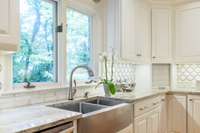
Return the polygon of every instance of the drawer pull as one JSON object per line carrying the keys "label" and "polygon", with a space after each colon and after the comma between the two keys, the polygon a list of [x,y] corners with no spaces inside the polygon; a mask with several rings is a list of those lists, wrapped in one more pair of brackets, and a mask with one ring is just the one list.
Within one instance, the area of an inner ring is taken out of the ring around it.
{"label": "drawer pull", "polygon": [[140,111],[142,111],[146,108],[142,107],[144,108],[139,108]]}
{"label": "drawer pull", "polygon": [[149,108],[145,106],[138,109],[141,111],[142,111],[146,109],[147,108]]}
{"label": "drawer pull", "polygon": [[189,101],[193,101],[193,99],[189,99]]}
{"label": "drawer pull", "polygon": [[152,104],[154,105],[154,106],[158,104],[158,102],[156,102]]}

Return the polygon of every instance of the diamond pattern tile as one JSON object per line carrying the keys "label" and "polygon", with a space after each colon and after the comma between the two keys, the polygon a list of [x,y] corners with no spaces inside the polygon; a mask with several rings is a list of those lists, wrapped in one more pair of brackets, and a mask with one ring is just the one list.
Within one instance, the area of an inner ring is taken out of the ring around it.
{"label": "diamond pattern tile", "polygon": [[[120,62],[115,62],[113,70],[113,77],[114,81],[125,81],[129,83],[135,82],[135,72],[136,66],[135,64]],[[108,75],[110,78],[111,74],[111,68],[110,70],[111,65],[109,62],[108,67]]]}
{"label": "diamond pattern tile", "polygon": [[200,80],[200,64],[178,64],[176,67],[177,71],[176,69],[177,73],[176,76],[177,82],[176,80],[177,84],[177,87],[190,87],[194,86],[196,80]]}

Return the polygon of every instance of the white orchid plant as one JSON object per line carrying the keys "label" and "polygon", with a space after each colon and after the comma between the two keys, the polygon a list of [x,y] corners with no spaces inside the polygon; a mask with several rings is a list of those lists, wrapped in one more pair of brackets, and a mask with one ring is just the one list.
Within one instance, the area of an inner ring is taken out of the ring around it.
{"label": "white orchid plant", "polygon": [[109,79],[108,74],[108,55],[105,53],[104,53],[100,55],[101,58],[103,63],[105,75],[105,78],[101,79],[99,83],[98,83],[96,87],[97,87],[102,84],[103,84],[105,88],[105,85],[107,90],[108,88],[108,90],[113,96],[116,92],[117,88],[113,81],[113,75],[114,59],[114,53],[112,54],[111,61],[111,66],[110,68],[111,74]]}

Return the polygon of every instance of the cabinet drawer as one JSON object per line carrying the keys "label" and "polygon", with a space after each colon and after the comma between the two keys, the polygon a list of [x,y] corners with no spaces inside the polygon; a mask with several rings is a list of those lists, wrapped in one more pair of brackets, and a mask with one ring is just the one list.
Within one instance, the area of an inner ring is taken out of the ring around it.
{"label": "cabinet drawer", "polygon": [[134,112],[135,116],[137,116],[141,115],[146,112],[151,110],[161,105],[161,101],[164,100],[165,97],[163,96],[158,96],[156,97],[155,97],[143,100],[144,101],[140,101],[134,104],[135,108],[134,107]]}
{"label": "cabinet drawer", "polygon": [[69,122],[67,123],[53,127],[37,132],[39,133],[73,133],[74,127],[72,122]]}

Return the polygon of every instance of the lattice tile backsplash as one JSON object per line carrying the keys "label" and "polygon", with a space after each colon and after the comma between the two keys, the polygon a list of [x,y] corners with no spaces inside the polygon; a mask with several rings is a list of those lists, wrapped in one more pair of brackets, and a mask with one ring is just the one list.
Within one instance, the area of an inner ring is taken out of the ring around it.
{"label": "lattice tile backsplash", "polygon": [[[135,77],[136,65],[131,63],[123,62],[115,62],[113,71],[114,73],[113,72],[113,77],[114,81],[123,81],[121,82],[125,81],[129,83],[135,82]],[[111,74],[111,70],[110,68],[111,64],[108,64],[108,74],[109,78]]]}
{"label": "lattice tile backsplash", "polygon": [[179,64],[177,65],[176,66],[176,81],[177,87],[182,88],[191,87],[195,87],[195,85],[196,81],[200,81],[200,64]]}

